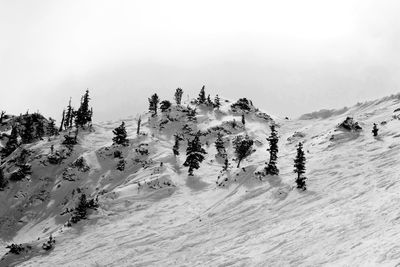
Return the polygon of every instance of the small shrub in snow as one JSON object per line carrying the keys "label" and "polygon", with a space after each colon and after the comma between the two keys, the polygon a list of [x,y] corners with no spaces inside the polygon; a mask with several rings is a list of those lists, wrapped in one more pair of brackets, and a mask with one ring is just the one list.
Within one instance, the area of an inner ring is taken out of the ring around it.
{"label": "small shrub in snow", "polygon": [[53,238],[51,234],[49,237],[49,241],[48,239],[45,243],[42,244],[42,248],[47,251],[52,249],[54,245],[56,242],[54,238]]}
{"label": "small shrub in snow", "polygon": [[348,117],[341,123],[340,123],[338,127],[349,131],[358,131],[362,130],[362,128],[358,123],[357,121],[356,123],[352,117]]}
{"label": "small shrub in snow", "polygon": [[115,150],[113,154],[114,158],[122,158],[122,152],[119,150],[116,150],[116,152]]}
{"label": "small shrub in snow", "polygon": [[124,171],[126,163],[124,159],[122,159],[118,161],[116,169],[120,171]]}
{"label": "small shrub in snow", "polygon": [[374,123],[373,126],[372,132],[374,137],[376,137],[378,134],[379,129],[378,128],[376,123]]}
{"label": "small shrub in snow", "polygon": [[14,243],[5,247],[8,249],[9,249],[9,253],[11,253],[17,255],[18,255],[25,250],[24,246],[21,244],[14,244]]}
{"label": "small shrub in snow", "polygon": [[19,168],[10,175],[10,180],[13,181],[19,181],[23,179],[28,175],[32,173],[31,170],[31,165],[27,164],[22,164],[24,165],[19,165]]}

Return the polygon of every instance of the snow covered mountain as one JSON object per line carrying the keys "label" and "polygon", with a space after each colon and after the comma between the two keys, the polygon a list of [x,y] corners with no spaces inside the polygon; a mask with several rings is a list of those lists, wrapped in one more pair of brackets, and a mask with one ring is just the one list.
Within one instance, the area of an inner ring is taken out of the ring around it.
{"label": "snow covered mountain", "polygon": [[[3,257],[0,266],[321,266],[394,266],[400,263],[400,157],[400,114],[396,109],[400,108],[400,94],[338,110],[324,110],[304,115],[297,119],[282,119],[262,112],[250,104],[248,108],[231,108],[232,102],[224,100],[220,109],[189,103],[179,106],[174,105],[168,110],[153,117],[148,113],[141,116],[141,131],[137,134],[137,117],[124,118],[129,140],[129,146],[112,144],[113,131],[122,121],[97,123],[92,130],[80,131],[77,144],[71,152],[62,145],[63,135],[20,147],[3,161],[6,178],[16,172],[23,148],[24,161],[31,166],[31,173],[19,181],[10,181],[4,191],[0,191],[0,226]],[[207,153],[198,170],[194,170],[194,176],[188,176],[187,167],[183,166],[186,156],[186,138],[199,129],[201,133],[200,141]],[[259,176],[269,158],[267,140],[272,122],[276,124],[279,136],[278,176]],[[306,161],[307,191],[296,190],[293,161],[298,142],[304,142]],[[233,137],[245,134],[254,140],[254,151],[242,161],[241,168],[237,168],[232,143]],[[90,199],[98,199],[99,208],[90,210],[88,218],[71,225],[67,223],[83,192]],[[217,154],[214,144],[218,131],[223,134],[230,164],[227,171],[223,171],[223,161]],[[351,131],[337,126],[350,116],[363,128],[359,131]],[[22,244],[25,249],[18,255],[7,252],[5,246],[12,243]],[[183,133],[178,157],[172,153],[175,133]],[[48,251],[41,248],[51,234],[56,240],[54,248]],[[373,123],[378,123],[379,133],[375,138],[371,132]],[[187,106],[198,109],[195,118],[189,116]],[[52,160],[56,154],[62,156],[60,162]],[[245,113],[245,125],[240,121]]]}

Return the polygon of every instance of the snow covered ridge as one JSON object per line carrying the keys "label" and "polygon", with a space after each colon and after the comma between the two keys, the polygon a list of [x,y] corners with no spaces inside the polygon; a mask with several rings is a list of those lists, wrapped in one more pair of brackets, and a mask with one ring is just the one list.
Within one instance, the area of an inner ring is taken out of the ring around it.
{"label": "snow covered ridge", "polygon": [[[0,266],[279,266],[393,266],[400,262],[398,242],[400,235],[398,206],[400,185],[398,181],[400,122],[395,111],[400,105],[396,96],[363,105],[358,105],[339,112],[332,112],[327,116],[304,119],[284,120],[260,111],[246,98],[233,102],[217,97],[206,97],[204,87],[198,98],[189,102],[183,102],[177,89],[174,101],[159,101],[156,95],[150,96],[150,110],[138,118],[78,127],[68,125],[57,135],[49,135],[46,130],[43,138],[20,144],[21,138],[17,138],[17,147],[1,161],[4,179],[0,179],[0,229],[3,245]],[[2,144],[6,147],[11,134],[5,134]],[[377,130],[375,137],[372,131],[374,122]]]}

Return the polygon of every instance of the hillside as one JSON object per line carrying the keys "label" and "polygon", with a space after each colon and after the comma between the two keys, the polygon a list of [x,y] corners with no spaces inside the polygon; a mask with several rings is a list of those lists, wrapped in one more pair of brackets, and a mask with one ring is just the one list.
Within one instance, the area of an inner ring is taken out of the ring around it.
{"label": "hillside", "polygon": [[[0,226],[3,257],[0,266],[272,266],[363,266],[393,266],[400,263],[400,218],[399,178],[400,168],[400,113],[394,111],[400,107],[400,94],[338,110],[324,110],[304,115],[297,119],[282,119],[260,111],[251,104],[246,111],[231,108],[232,101],[224,100],[219,111],[208,106],[185,103],[153,116],[149,113],[141,114],[141,133],[136,135],[137,117],[124,118],[129,140],[128,147],[112,143],[113,131],[122,121],[97,123],[89,130],[79,131],[77,143],[70,152],[62,143],[63,134],[20,147],[4,160],[3,167],[7,178],[17,169],[15,165],[23,149],[29,150],[25,162],[31,166],[31,174],[19,181],[10,181],[4,191],[0,191]],[[194,170],[194,176],[188,176],[187,167],[183,167],[187,142],[200,129],[200,140],[207,153],[198,170]],[[279,176],[260,176],[255,173],[262,171],[269,157],[267,141],[272,123],[276,124],[280,138],[278,158]],[[297,143],[304,142],[306,162],[307,191],[296,189],[293,165]],[[82,192],[99,203],[97,210],[91,209],[88,218],[68,226],[68,222]],[[237,168],[232,143],[235,136],[245,134],[254,140],[254,150]],[[218,131],[223,134],[230,165],[227,171],[222,171],[223,161],[217,154],[214,144]],[[349,131],[336,127],[350,116],[362,127],[362,131]],[[5,246],[12,243],[27,244],[32,248],[18,255],[7,253]],[[176,132],[183,133],[179,156],[173,155],[174,136]],[[41,247],[51,234],[57,240],[53,250],[43,251]],[[52,148],[66,157],[58,164],[50,164]],[[378,123],[379,137],[372,137],[372,124]],[[186,115],[197,107],[197,115],[193,119]],[[245,126],[240,122],[243,111],[246,119]],[[124,170],[116,169],[122,159]]]}

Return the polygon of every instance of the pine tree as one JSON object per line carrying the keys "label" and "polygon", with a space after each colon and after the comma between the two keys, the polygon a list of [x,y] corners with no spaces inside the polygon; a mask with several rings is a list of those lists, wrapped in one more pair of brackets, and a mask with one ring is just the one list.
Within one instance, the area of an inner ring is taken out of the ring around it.
{"label": "pine tree", "polygon": [[41,140],[43,140],[43,136],[45,135],[45,129],[44,124],[42,119],[39,119],[36,127],[36,137],[40,139]]}
{"label": "pine tree", "polygon": [[175,92],[175,100],[177,105],[180,105],[181,103],[183,92],[183,90],[181,88],[177,88]]}
{"label": "pine tree", "polygon": [[188,108],[187,117],[189,121],[196,121],[196,116],[197,112],[196,108],[192,109],[189,105],[187,108]]}
{"label": "pine tree", "polygon": [[0,190],[5,190],[3,189],[7,186],[8,182],[4,175],[3,169],[1,167],[0,170]]}
{"label": "pine tree", "polygon": [[34,131],[33,123],[32,118],[31,116],[27,115],[25,119],[24,128],[24,129],[21,135],[22,141],[23,143],[28,144],[26,143],[30,143],[33,141],[34,137],[33,135]]}
{"label": "pine tree", "polygon": [[227,171],[229,166],[229,162],[228,157],[225,157],[223,168],[223,171]]}
{"label": "pine tree", "polygon": [[177,156],[181,153],[179,153],[180,142],[182,139],[179,134],[176,133],[174,136],[174,141],[173,152],[175,156]]}
{"label": "pine tree", "polygon": [[245,125],[245,116],[246,115],[242,114],[241,119],[242,124]]}
{"label": "pine tree", "polygon": [[3,120],[5,116],[6,112],[5,111],[1,111],[0,116],[0,126],[3,122]]}
{"label": "pine tree", "polygon": [[141,123],[141,117],[140,115],[138,120],[137,127],[137,135],[141,134],[140,133]]}
{"label": "pine tree", "polygon": [[112,140],[113,140],[113,142],[117,144],[127,146],[129,142],[127,138],[127,133],[125,128],[125,124],[123,121],[120,126],[114,129],[113,132],[115,136]]}
{"label": "pine tree", "polygon": [[19,132],[18,134],[18,129],[17,125],[13,125],[12,128],[10,136],[9,135],[8,140],[5,147],[2,151],[2,154],[6,157],[12,153],[19,145],[18,140]]}
{"label": "pine tree", "polygon": [[297,150],[297,154],[295,159],[294,160],[294,172],[297,173],[296,184],[297,184],[297,188],[304,190],[306,190],[306,182],[305,182],[307,178],[302,175],[305,173],[305,165],[306,159],[304,154],[303,147],[302,143],[300,142],[298,145]]}
{"label": "pine tree", "polygon": [[201,147],[200,138],[199,140],[200,132],[198,132],[192,141],[188,140],[188,144],[186,152],[187,157],[186,160],[183,165],[190,168],[188,170],[189,176],[193,176],[193,169],[197,169],[201,166],[199,165],[204,159],[204,155],[207,154],[205,150]]}
{"label": "pine tree", "polygon": [[59,128],[59,132],[62,132],[63,131],[63,127],[65,122],[65,110],[63,110],[61,123]]}
{"label": "pine tree", "polygon": [[149,103],[149,111],[152,112],[153,112],[153,116],[156,116],[157,114],[158,105],[159,101],[159,98],[157,94],[153,94],[151,97],[151,98],[148,99]]}
{"label": "pine tree", "polygon": [[376,137],[378,134],[379,129],[378,128],[376,123],[373,124],[373,128],[372,132],[374,137]]}
{"label": "pine tree", "polygon": [[92,118],[92,111],[93,110],[89,109],[89,101],[90,99],[89,94],[89,90],[86,90],[86,92],[82,98],[81,100],[81,104],[79,108],[76,112],[75,115],[76,115],[75,119],[75,123],[77,127],[83,127],[91,122]]}
{"label": "pine tree", "polygon": [[204,104],[206,102],[205,87],[203,84],[202,90],[201,88],[198,98],[198,100],[197,98],[199,104]]}
{"label": "pine tree", "polygon": [[213,106],[213,103],[211,99],[210,94],[207,96],[206,104],[209,106]]}
{"label": "pine tree", "polygon": [[219,109],[221,105],[219,96],[217,94],[214,100],[214,108],[215,106],[218,110]]}
{"label": "pine tree", "polygon": [[269,143],[269,147],[268,152],[269,150],[270,156],[269,162],[265,170],[267,175],[279,175],[279,170],[276,165],[277,161],[278,145],[279,138],[274,124],[270,125],[271,132],[270,136],[267,139]]}
{"label": "pine tree", "polygon": [[226,152],[223,139],[222,138],[222,134],[219,132],[218,132],[216,141],[215,142],[215,146],[217,150],[217,155],[222,157],[226,157]]}
{"label": "pine tree", "polygon": [[[67,110],[65,116],[64,125],[65,129],[72,127],[72,123],[74,115],[74,110],[71,104],[71,99],[70,97],[69,103],[67,107]],[[64,112],[63,113],[64,115]],[[63,117],[64,119],[64,116]]]}
{"label": "pine tree", "polygon": [[163,100],[162,102],[161,100],[160,107],[161,111],[164,112],[168,110],[171,106],[171,102],[167,100]]}
{"label": "pine tree", "polygon": [[55,120],[54,119],[50,117],[49,120],[47,127],[47,133],[51,136],[53,136],[58,135],[58,131],[55,124]]}
{"label": "pine tree", "polygon": [[237,136],[234,140],[233,142],[235,150],[235,153],[238,160],[238,163],[237,168],[241,167],[240,166],[241,161],[245,158],[251,153],[253,144],[254,142],[250,138],[247,134],[243,139],[243,136]]}

